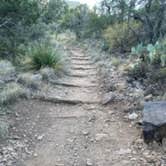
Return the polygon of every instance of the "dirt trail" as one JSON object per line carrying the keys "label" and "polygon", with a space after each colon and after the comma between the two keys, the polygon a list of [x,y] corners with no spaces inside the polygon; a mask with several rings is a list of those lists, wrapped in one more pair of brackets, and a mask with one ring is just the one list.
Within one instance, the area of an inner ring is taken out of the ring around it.
{"label": "dirt trail", "polygon": [[[26,101],[19,105],[19,103],[15,109],[19,110],[21,107],[25,111],[30,109],[32,114],[31,117],[36,122],[36,133],[40,133],[41,136],[36,144],[34,148],[34,155],[19,165],[30,166],[135,166],[139,165],[137,162],[137,153],[134,160],[131,154],[131,148],[133,141],[136,137],[137,131],[128,125],[130,124],[123,121],[119,115],[118,117],[118,109],[116,106],[112,108],[108,106],[102,106],[101,102],[101,97],[99,88],[99,84],[96,66],[92,62],[80,49],[75,48],[72,52],[70,73],[63,79],[55,85],[55,89],[48,90],[47,97],[42,100],[44,101],[38,100]],[[26,127],[30,128],[30,124]]]}

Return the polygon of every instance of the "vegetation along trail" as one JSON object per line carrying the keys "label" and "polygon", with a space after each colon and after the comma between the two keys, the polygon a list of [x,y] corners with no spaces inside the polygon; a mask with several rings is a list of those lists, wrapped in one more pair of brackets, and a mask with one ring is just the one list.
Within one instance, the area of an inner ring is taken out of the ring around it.
{"label": "vegetation along trail", "polygon": [[[81,49],[77,48],[71,49],[71,60],[70,73],[53,89],[45,97],[37,96],[39,100],[25,101],[21,102],[15,106],[18,112],[24,110],[31,110],[31,117],[21,125],[24,131],[34,136],[34,135],[38,136],[35,144],[32,148],[34,152],[27,159],[18,161],[19,165],[32,166],[62,166],[60,165],[69,166],[89,166],[93,165],[100,166],[106,166],[115,165],[119,166],[128,165],[137,165],[136,156],[135,160],[131,161],[131,146],[133,141],[137,135],[137,131],[131,128],[129,131],[129,124],[119,119],[118,112],[112,108],[101,105],[101,94],[99,86],[99,76],[97,72],[96,64],[92,64],[90,57],[86,56]],[[65,94],[60,93],[56,94],[57,90],[62,88],[65,92]]]}
{"label": "vegetation along trail", "polygon": [[0,7],[0,166],[166,166],[166,0],[68,0],[1,0]]}

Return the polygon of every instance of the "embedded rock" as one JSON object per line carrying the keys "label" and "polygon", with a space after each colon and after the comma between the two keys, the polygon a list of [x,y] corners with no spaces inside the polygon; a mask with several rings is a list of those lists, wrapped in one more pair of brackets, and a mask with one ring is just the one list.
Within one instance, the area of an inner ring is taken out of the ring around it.
{"label": "embedded rock", "polygon": [[166,101],[160,101],[156,102],[149,102],[145,103],[143,113],[143,133],[144,139],[146,143],[152,142],[154,140],[158,142],[162,143],[162,139],[166,137]]}
{"label": "embedded rock", "polygon": [[122,101],[124,98],[124,96],[119,93],[111,92],[106,93],[103,97],[102,102],[103,105],[106,105],[112,103],[116,101],[117,102]]}
{"label": "embedded rock", "polygon": [[138,114],[134,113],[130,114],[129,115],[129,120],[136,120],[138,118]]}

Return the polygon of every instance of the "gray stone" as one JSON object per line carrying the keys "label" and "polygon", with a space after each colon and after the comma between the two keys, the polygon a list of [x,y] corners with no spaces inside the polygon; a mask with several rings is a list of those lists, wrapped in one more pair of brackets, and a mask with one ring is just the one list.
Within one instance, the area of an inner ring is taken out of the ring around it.
{"label": "gray stone", "polygon": [[121,155],[130,154],[131,153],[131,149],[119,149],[121,150],[117,151],[117,154]]}
{"label": "gray stone", "polygon": [[129,120],[136,120],[138,118],[138,114],[134,113],[130,114],[129,115]]}
{"label": "gray stone", "polygon": [[145,96],[144,100],[145,98],[145,101],[149,101],[153,99],[153,95],[151,94],[146,96]]}
{"label": "gray stone", "polygon": [[81,133],[85,136],[89,135],[89,131],[84,131]]}
{"label": "gray stone", "polygon": [[108,137],[108,135],[103,133],[98,133],[97,135],[96,133],[95,139],[96,141],[100,141]]}
{"label": "gray stone", "polygon": [[32,80],[35,82],[36,81],[37,82],[41,82],[42,80],[42,75],[40,74],[35,74],[31,76]]}
{"label": "gray stone", "polygon": [[104,105],[108,105],[107,104],[117,101],[116,102],[123,100],[124,98],[120,93],[110,92],[108,93],[106,93],[103,98],[102,100],[102,104]]}
{"label": "gray stone", "polygon": [[37,137],[38,142],[39,141],[43,140],[44,136],[45,135],[41,135]]}
{"label": "gray stone", "polygon": [[91,159],[87,159],[86,164],[86,166],[93,166],[93,161],[92,163]]}
{"label": "gray stone", "polygon": [[38,154],[36,153],[33,154],[34,157],[38,157]]}
{"label": "gray stone", "polygon": [[160,101],[156,102],[148,102],[144,104],[143,117],[143,133],[145,142],[148,143],[154,140],[158,142],[162,143],[162,140],[165,136],[166,138],[166,101]]}
{"label": "gray stone", "polygon": [[116,94],[112,93],[114,92],[110,92],[106,94],[105,95],[103,98],[102,103],[103,104],[105,105],[112,102],[116,99]]}

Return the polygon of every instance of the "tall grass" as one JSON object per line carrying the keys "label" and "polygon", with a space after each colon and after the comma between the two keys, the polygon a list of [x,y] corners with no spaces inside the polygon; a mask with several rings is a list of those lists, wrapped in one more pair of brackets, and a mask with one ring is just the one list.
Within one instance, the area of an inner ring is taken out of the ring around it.
{"label": "tall grass", "polygon": [[29,48],[28,52],[30,59],[30,66],[33,70],[34,69],[38,70],[45,67],[58,68],[59,64],[60,66],[60,62],[61,60],[60,55],[57,50],[53,49],[51,45],[51,44],[44,42],[39,43],[35,44]]}

